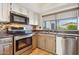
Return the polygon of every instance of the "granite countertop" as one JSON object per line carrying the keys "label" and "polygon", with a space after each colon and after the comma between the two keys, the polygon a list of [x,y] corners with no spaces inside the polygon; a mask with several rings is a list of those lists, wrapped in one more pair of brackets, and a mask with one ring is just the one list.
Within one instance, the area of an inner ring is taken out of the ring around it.
{"label": "granite countertop", "polygon": [[3,33],[5,34],[0,33],[0,38],[5,38],[12,37],[14,36],[9,34]]}
{"label": "granite countertop", "polygon": [[32,30],[34,31],[43,32],[41,31],[50,32],[73,32],[71,33],[75,32],[73,33],[79,33],[79,30],[50,30],[42,29],[40,30]]}
{"label": "granite countertop", "polygon": [[56,35],[61,36],[72,36],[79,37],[79,34],[75,34],[65,33],[56,33]]}
{"label": "granite countertop", "polygon": [[[18,35],[18,36],[16,35],[7,34],[7,33],[0,33],[0,38],[16,37],[17,36],[17,37],[19,36],[20,37],[20,36],[25,36],[25,37],[33,36],[34,34],[50,34],[50,35],[58,35],[58,36],[76,36],[76,37],[79,37],[79,34],[76,33],[72,33],[70,30],[69,32],[63,32],[63,31],[61,32],[61,31],[59,32],[52,31],[51,33],[50,31],[33,32],[32,34],[29,35]],[[76,32],[79,32],[79,31],[76,31]],[[74,31],[73,31],[74,32]],[[70,33],[69,32],[70,32]]]}
{"label": "granite countertop", "polygon": [[63,33],[51,32],[39,32],[39,34],[45,34],[52,35],[63,36],[72,36],[79,37],[79,34],[67,33]]}

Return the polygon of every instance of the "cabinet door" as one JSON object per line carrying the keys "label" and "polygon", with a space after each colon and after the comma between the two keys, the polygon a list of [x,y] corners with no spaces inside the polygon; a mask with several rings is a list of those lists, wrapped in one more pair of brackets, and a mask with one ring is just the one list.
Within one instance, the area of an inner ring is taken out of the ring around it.
{"label": "cabinet door", "polygon": [[47,36],[46,39],[46,50],[50,52],[55,53],[55,37],[51,36]]}
{"label": "cabinet door", "polygon": [[28,15],[29,17],[29,24],[32,24],[33,26],[34,22],[34,17],[32,16],[34,16],[33,12],[29,11]]}
{"label": "cabinet door", "polygon": [[24,16],[29,16],[27,15],[28,13],[27,9],[23,7],[22,9],[21,7],[21,14],[26,15]]}
{"label": "cabinet door", "polygon": [[38,48],[37,47],[37,35],[33,35],[35,36],[32,36],[32,49]]}
{"label": "cabinet door", "polygon": [[5,44],[3,48],[4,52],[4,55],[12,55],[12,44],[7,44],[6,45]]}
{"label": "cabinet door", "polygon": [[3,8],[2,7],[2,3],[0,3],[0,23],[2,20],[2,14]]}
{"label": "cabinet door", "polygon": [[45,49],[45,37],[43,35],[39,35],[38,38],[38,48]]}
{"label": "cabinet door", "polygon": [[16,4],[14,2],[11,6],[11,11],[15,11],[14,12],[20,13],[19,10],[20,7]]}
{"label": "cabinet door", "polygon": [[39,22],[38,18],[38,14],[34,14],[34,25],[38,25],[38,20]]}
{"label": "cabinet door", "polygon": [[3,22],[9,22],[10,20],[10,4],[8,3],[3,3]]}
{"label": "cabinet door", "polygon": [[38,17],[39,15],[30,11],[29,12],[28,14],[29,18],[29,24],[36,25],[38,25],[38,20],[39,22],[38,18],[39,19]]}
{"label": "cabinet door", "polygon": [[4,45],[0,44],[0,55],[3,55],[3,46]]}
{"label": "cabinet door", "polygon": [[13,9],[10,11],[13,11],[20,14],[27,16],[27,12],[28,13],[26,8],[23,7],[17,4],[12,4],[11,8]]}

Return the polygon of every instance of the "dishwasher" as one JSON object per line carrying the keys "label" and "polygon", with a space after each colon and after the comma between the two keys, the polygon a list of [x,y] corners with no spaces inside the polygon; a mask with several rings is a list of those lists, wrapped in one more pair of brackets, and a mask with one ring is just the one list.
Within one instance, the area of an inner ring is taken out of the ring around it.
{"label": "dishwasher", "polygon": [[12,37],[8,37],[6,38],[0,38],[0,55],[12,55],[13,51],[12,42]]}
{"label": "dishwasher", "polygon": [[56,35],[56,54],[61,55],[76,55],[77,53],[77,45],[76,40],[77,42],[77,37],[70,35],[72,36],[68,35]]}

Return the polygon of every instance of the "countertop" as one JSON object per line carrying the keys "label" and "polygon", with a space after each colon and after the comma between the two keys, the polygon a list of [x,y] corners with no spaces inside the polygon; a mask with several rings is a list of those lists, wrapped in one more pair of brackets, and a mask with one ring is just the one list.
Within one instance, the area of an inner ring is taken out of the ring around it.
{"label": "countertop", "polygon": [[0,38],[4,38],[13,37],[29,37],[34,35],[35,33],[30,34],[26,35],[14,35],[6,33],[0,32]]}
{"label": "countertop", "polygon": [[32,34],[28,35],[18,35],[20,36],[15,35],[17,36],[5,33],[0,33],[0,38],[4,38],[13,37],[28,37],[32,36],[36,34],[47,34],[50,35],[48,34],[52,35],[63,36],[72,36],[79,37],[79,34],[74,33],[76,34],[71,33],[73,32],[70,33],[66,32],[68,33],[60,32],[53,32],[55,31],[51,32],[46,32],[48,31],[44,32],[46,31],[43,31],[39,32],[33,32]]}
{"label": "countertop", "polygon": [[72,34],[70,33],[75,34],[79,34],[79,30],[50,30],[42,29],[40,30],[34,30],[32,31],[39,32],[52,32],[63,33],[69,33]]}
{"label": "countertop", "polygon": [[79,37],[79,34],[75,34],[69,33],[62,33],[50,32],[41,32],[38,34],[45,34],[52,35],[63,36],[72,36]]}
{"label": "countertop", "polygon": [[36,34],[34,33],[26,35],[22,35],[14,36],[15,41],[16,40],[20,40],[18,39],[25,38],[31,37]]}
{"label": "countertop", "polygon": [[59,36],[63,36],[66,37],[64,36],[70,37],[68,36],[75,37],[79,37],[79,34],[74,34],[62,33],[58,33],[55,35]]}
{"label": "countertop", "polygon": [[5,34],[0,33],[0,39],[3,38],[13,37],[14,36],[9,34],[3,33]]}

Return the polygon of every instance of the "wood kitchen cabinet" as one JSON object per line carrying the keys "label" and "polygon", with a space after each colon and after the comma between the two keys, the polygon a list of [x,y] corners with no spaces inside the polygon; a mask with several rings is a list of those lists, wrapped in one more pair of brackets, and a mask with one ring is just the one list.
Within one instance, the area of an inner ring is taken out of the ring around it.
{"label": "wood kitchen cabinet", "polygon": [[16,13],[24,15],[28,17],[28,10],[27,9],[23,7],[18,4],[13,3],[12,5],[11,3],[11,11]]}
{"label": "wood kitchen cabinet", "polygon": [[0,3],[0,23],[2,20],[2,3]]}
{"label": "wood kitchen cabinet", "polygon": [[29,24],[34,25],[38,25],[39,19],[39,14],[35,13],[31,11],[28,12],[29,20]]}
{"label": "wood kitchen cabinet", "polygon": [[11,4],[11,11],[13,11],[19,13],[20,13],[20,6],[16,4]]}
{"label": "wood kitchen cabinet", "polygon": [[9,22],[10,20],[10,4],[8,3],[0,3],[0,22]]}
{"label": "wood kitchen cabinet", "polygon": [[7,44],[3,46],[3,54],[6,55],[12,55],[12,44],[10,43],[11,44]]}
{"label": "wood kitchen cabinet", "polygon": [[45,43],[46,39],[44,35],[38,35],[38,48],[44,49],[45,51]]}
{"label": "wood kitchen cabinet", "polygon": [[12,40],[13,42],[12,37],[9,38],[1,38],[0,41],[0,55],[12,55],[13,53],[13,47]]}
{"label": "wood kitchen cabinet", "polygon": [[34,11],[28,10],[28,9],[21,6],[18,4],[14,3],[12,4],[11,5],[11,12],[18,14],[19,14],[29,17],[29,24],[34,25],[38,25],[39,21],[39,17],[40,18],[38,13],[32,12]]}
{"label": "wood kitchen cabinet", "polygon": [[56,51],[55,46],[55,35],[47,35],[46,38],[46,50],[50,52],[55,53],[55,49]]}
{"label": "wood kitchen cabinet", "polygon": [[3,6],[3,18],[4,22],[10,22],[10,4],[8,3],[4,3]]}
{"label": "wood kitchen cabinet", "polygon": [[33,35],[32,38],[32,49],[38,48],[37,47],[37,43],[38,35]]}
{"label": "wood kitchen cabinet", "polygon": [[0,44],[0,55],[12,55],[12,44]]}
{"label": "wood kitchen cabinet", "polygon": [[56,51],[55,46],[55,35],[45,34],[41,34],[39,35],[38,36],[38,48],[40,48],[52,53],[55,53],[55,49]]}

